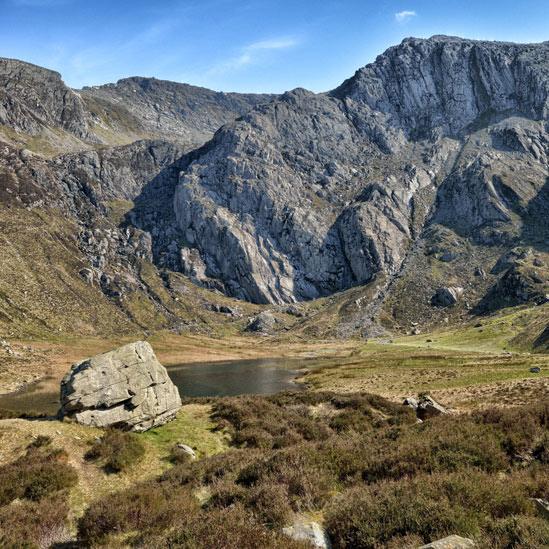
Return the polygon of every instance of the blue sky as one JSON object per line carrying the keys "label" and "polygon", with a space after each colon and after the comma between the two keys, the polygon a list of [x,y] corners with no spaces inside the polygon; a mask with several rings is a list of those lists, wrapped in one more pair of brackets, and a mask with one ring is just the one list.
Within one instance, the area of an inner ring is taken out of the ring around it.
{"label": "blue sky", "polygon": [[200,85],[223,91],[279,92],[300,86],[316,91],[332,89],[387,48],[408,36],[428,37],[434,34],[449,34],[478,39],[536,42],[549,40],[549,0],[411,0],[407,1],[367,0],[46,0],[0,0],[0,56],[17,58],[58,70],[70,86],[77,87],[113,82],[122,77],[135,75],[150,76]]}

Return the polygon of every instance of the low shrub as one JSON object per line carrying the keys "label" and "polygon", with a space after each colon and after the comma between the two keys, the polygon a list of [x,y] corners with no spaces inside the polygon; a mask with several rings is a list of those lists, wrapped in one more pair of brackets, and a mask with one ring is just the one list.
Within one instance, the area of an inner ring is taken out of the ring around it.
{"label": "low shrub", "polygon": [[[244,397],[223,399],[214,405],[214,417],[220,426],[231,432],[234,446],[265,449],[290,447],[304,441],[324,441],[335,433],[347,431],[365,432],[391,424],[414,423],[415,419],[409,408],[389,402],[381,397],[366,394],[338,395],[331,393],[283,393],[269,397]],[[311,408],[321,404],[334,409],[333,419],[329,423],[324,417],[315,417]]]}
{"label": "low shrub", "polygon": [[416,426],[401,430],[397,433],[390,431],[372,441],[370,448],[364,460],[363,479],[368,482],[374,482],[385,479],[397,479],[422,473],[440,472],[444,471],[451,472],[470,467],[490,472],[506,470],[509,464],[507,457],[501,446],[501,440],[497,431],[489,426],[480,426],[465,418],[451,416],[435,418]]}
{"label": "low shrub", "polygon": [[16,499],[27,499],[37,501],[62,490],[69,489],[77,483],[78,478],[74,469],[66,463],[67,455],[63,450],[44,451],[41,447],[35,447],[31,445],[24,456],[13,462],[0,468],[0,506],[5,505]]}
{"label": "low shrub", "polygon": [[402,536],[414,535],[420,537],[424,543],[453,534],[476,538],[493,535],[502,519],[520,515],[524,516],[534,513],[527,485],[519,478],[499,478],[485,473],[469,471],[451,474],[422,475],[415,478],[379,483],[365,487],[355,487],[338,496],[329,506],[326,517],[327,528],[335,548],[373,548]]}
{"label": "low shrub", "polygon": [[135,465],[141,461],[145,454],[145,447],[143,443],[136,434],[113,429],[108,429],[100,439],[95,441],[85,457],[91,461],[99,461],[107,472],[114,473],[118,473],[127,469]]}
{"label": "low shrub", "polygon": [[46,446],[48,446],[52,441],[51,437],[44,435],[39,435],[29,444],[29,448],[40,448]]}
{"label": "low shrub", "polygon": [[155,547],[155,549],[170,549],[174,548],[187,549],[278,549],[282,547],[286,549],[311,549],[311,544],[294,540],[274,530],[267,528],[259,523],[240,504],[224,509],[214,509],[206,512],[202,512],[185,521],[184,524],[161,535],[141,537],[136,544],[141,547]]}
{"label": "low shrub", "polygon": [[57,543],[68,541],[69,536],[67,525],[67,518],[69,509],[65,498],[59,495],[43,498],[40,502],[23,501],[15,505],[0,507],[0,547],[7,548],[20,548],[49,547]]}
{"label": "low shrub", "polygon": [[546,519],[539,517],[518,515],[503,518],[488,525],[487,530],[483,535],[482,546],[491,547],[498,549],[516,548],[535,549],[549,547],[549,524]]}
{"label": "low shrub", "polygon": [[79,538],[89,544],[102,543],[109,535],[135,531],[146,533],[160,532],[166,529],[176,527],[189,520],[198,513],[199,507],[196,499],[190,490],[181,487],[177,488],[167,484],[152,481],[134,486],[126,491],[112,494],[105,498],[91,504],[79,521],[78,526]]}
{"label": "low shrub", "polygon": [[25,411],[15,411],[7,409],[0,409],[0,420],[7,419],[14,419],[18,418],[27,419],[36,419],[47,418],[48,414],[41,412],[29,410]]}
{"label": "low shrub", "polygon": [[511,458],[532,450],[532,443],[547,432],[549,428],[549,401],[543,401],[534,405],[511,408],[491,408],[474,414],[474,420],[483,425],[490,425],[497,429],[502,435],[502,446]]}

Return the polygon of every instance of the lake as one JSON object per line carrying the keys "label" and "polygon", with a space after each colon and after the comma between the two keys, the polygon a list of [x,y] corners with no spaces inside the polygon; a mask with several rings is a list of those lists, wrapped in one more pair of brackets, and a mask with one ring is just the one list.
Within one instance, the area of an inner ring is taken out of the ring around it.
{"label": "lake", "polygon": [[[232,396],[244,394],[270,394],[290,390],[300,390],[305,387],[294,380],[312,361],[311,359],[302,359],[264,358],[266,359],[237,360],[218,362],[190,363],[167,367],[170,377],[177,386],[182,397]],[[17,392],[0,395],[0,408],[20,412],[39,412],[54,415],[59,407],[59,380],[50,378],[29,385]]]}

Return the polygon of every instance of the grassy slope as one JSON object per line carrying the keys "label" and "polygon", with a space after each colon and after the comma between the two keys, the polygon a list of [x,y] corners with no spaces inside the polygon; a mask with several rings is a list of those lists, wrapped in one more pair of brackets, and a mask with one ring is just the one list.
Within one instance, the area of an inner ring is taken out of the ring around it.
{"label": "grassy slope", "polygon": [[83,335],[94,333],[122,333],[133,328],[128,319],[107,300],[97,288],[88,285],[78,276],[78,271],[86,266],[76,245],[75,236],[77,229],[71,222],[44,211],[9,208],[0,209],[0,243],[2,250],[2,268],[0,272],[0,333],[5,337],[13,337],[19,334],[38,336],[50,336],[55,333],[77,332]]}
{"label": "grassy slope", "polygon": [[31,421],[20,419],[0,420],[0,441],[2,445],[2,452],[0,456],[0,465],[12,461],[24,453],[25,448],[39,435],[52,437],[54,447],[63,448],[69,453],[69,464],[76,468],[79,478],[78,487],[71,493],[71,506],[75,515],[79,515],[89,503],[110,493],[132,485],[136,482],[157,476],[172,466],[167,459],[173,446],[180,441],[196,449],[197,456],[204,457],[224,451],[228,443],[225,435],[221,432],[212,430],[213,424],[210,418],[210,406],[193,404],[183,407],[174,421],[169,424],[150,431],[142,435],[142,439],[145,443],[146,454],[143,460],[129,471],[114,475],[107,474],[100,468],[84,459],[84,456],[97,436],[101,435],[101,430],[72,423],[53,421]]}
{"label": "grassy slope", "polygon": [[[539,307],[518,309],[485,318],[480,322],[475,322],[426,334],[402,337],[391,340],[375,340],[366,344],[357,344],[352,356],[326,365],[312,372],[303,378],[316,389],[334,390],[341,392],[368,391],[396,400],[422,392],[430,392],[448,405],[460,408],[467,408],[497,404],[519,404],[544,395],[549,391],[549,371],[546,367],[548,357],[544,352],[530,353],[532,343],[549,321],[549,304]],[[530,367],[540,366],[540,374],[530,373]]]}

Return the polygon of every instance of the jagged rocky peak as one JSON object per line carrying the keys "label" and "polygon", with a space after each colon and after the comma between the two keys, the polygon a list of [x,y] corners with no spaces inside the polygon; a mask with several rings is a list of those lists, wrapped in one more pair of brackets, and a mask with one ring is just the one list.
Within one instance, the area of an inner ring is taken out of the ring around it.
{"label": "jagged rocky peak", "polygon": [[[335,90],[324,95],[296,89],[267,104],[256,107],[236,121],[223,127],[206,146],[190,155],[175,192],[175,213],[182,237],[181,267],[207,286],[223,289],[229,295],[257,302],[287,302],[311,299],[371,281],[377,274],[392,276],[398,273],[423,228],[434,220],[468,234],[461,225],[466,224],[471,229],[490,227],[492,234],[502,222],[517,226],[522,212],[509,203],[513,196],[533,198],[545,185],[543,161],[549,91],[549,44],[525,45],[483,42],[436,36],[426,40],[411,38],[384,53]],[[515,177],[497,178],[504,165],[516,163],[505,156],[514,153],[497,146],[498,139],[535,157],[528,170],[534,182],[526,192],[518,189],[522,183]],[[500,124],[513,114],[514,122]]]}
{"label": "jagged rocky peak", "polygon": [[255,106],[274,99],[276,95],[262,94],[246,94],[217,92],[208,89],[187,84],[145,77],[132,77],[121,79],[117,83],[83,88],[80,93],[92,111],[97,111],[98,106],[106,111],[107,119],[110,113],[126,113],[142,131],[171,140],[181,139],[194,143],[201,144],[212,136],[217,129],[245,113]]}
{"label": "jagged rocky peak", "polygon": [[390,48],[372,63],[362,68],[332,93],[349,104],[349,108],[370,109],[384,115],[383,123],[401,129],[407,136],[415,138],[427,137],[434,130],[451,135],[460,135],[481,116],[511,111],[518,112],[535,119],[546,118],[549,111],[549,70],[547,64],[549,53],[549,43],[535,44],[519,44],[468,40],[454,37],[434,36],[428,39],[407,38],[399,45]]}
{"label": "jagged rocky peak", "polygon": [[0,123],[31,135],[38,135],[46,126],[62,128],[80,138],[88,137],[88,127],[84,105],[79,95],[65,85],[59,73],[28,63],[12,59],[0,58]]}

